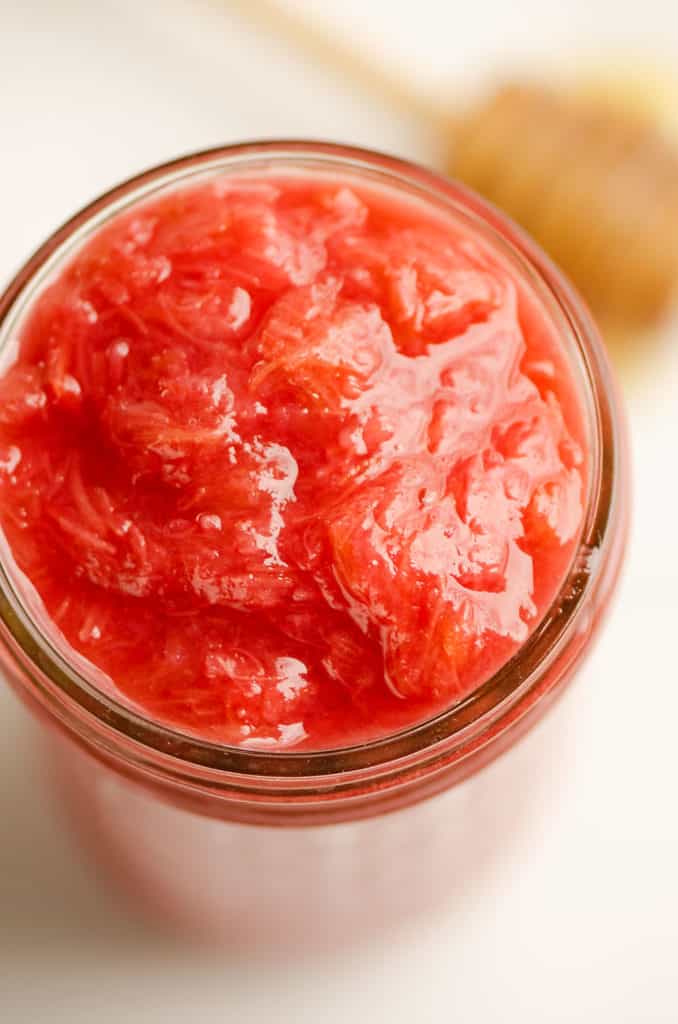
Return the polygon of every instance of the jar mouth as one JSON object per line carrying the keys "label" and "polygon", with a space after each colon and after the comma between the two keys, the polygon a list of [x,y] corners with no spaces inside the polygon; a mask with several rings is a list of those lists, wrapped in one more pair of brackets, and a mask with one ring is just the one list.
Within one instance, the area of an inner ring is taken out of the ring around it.
{"label": "jar mouth", "polygon": [[123,742],[128,759],[145,764],[155,754],[181,761],[187,771],[193,766],[240,777],[252,776],[289,782],[385,768],[441,750],[460,749],[483,734],[490,736],[498,721],[541,683],[576,631],[585,630],[591,599],[602,583],[616,539],[613,525],[620,522],[620,473],[622,469],[622,430],[614,398],[614,385],[601,342],[585,307],[555,266],[513,222],[465,187],[418,166],[384,154],[327,143],[296,141],[268,141],[237,144],[189,155],[139,174],[95,200],[56,231],[25,264],[0,299],[0,351],[4,360],[11,352],[15,326],[53,270],[105,221],[156,192],[216,174],[293,169],[349,174],[405,190],[427,203],[434,202],[484,235],[510,262],[541,301],[567,349],[582,384],[581,399],[589,430],[588,498],[580,538],[567,574],[544,616],[512,657],[485,682],[455,706],[411,727],[352,746],[316,751],[261,751],[211,742],[152,721],[97,688],[76,665],[66,659],[35,619],[19,592],[16,567],[4,539],[0,551],[0,623],[15,666],[19,664],[39,702],[81,739],[111,753]]}

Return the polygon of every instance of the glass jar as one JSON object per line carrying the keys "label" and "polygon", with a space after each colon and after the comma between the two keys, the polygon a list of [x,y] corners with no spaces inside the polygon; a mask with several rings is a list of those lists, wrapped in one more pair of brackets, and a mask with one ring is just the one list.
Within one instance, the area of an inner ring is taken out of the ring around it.
{"label": "glass jar", "polygon": [[31,606],[5,542],[0,547],[0,655],[5,674],[45,724],[62,793],[82,831],[137,900],[192,928],[241,943],[247,938],[334,938],[410,911],[437,907],[456,886],[465,885],[482,860],[501,847],[541,774],[539,768],[512,755],[487,768],[487,763],[512,746],[562,689],[592,643],[618,574],[626,534],[627,476],[624,430],[615,388],[601,342],[581,302],[551,262],[512,222],[461,186],[402,160],[336,145],[298,142],[242,144],[190,156],[144,173],[98,199],[56,232],[22,268],[0,300],[0,358],[10,362],[23,319],[39,292],[92,233],[129,206],[166,190],[218,175],[291,170],[349,175],[430,203],[486,238],[544,307],[570,359],[587,420],[590,459],[586,511],[580,542],[566,579],[541,622],[511,660],[461,704],[405,731],[350,748],[308,753],[258,751],[215,745],[153,722],[96,687],[84,663],[56,646],[37,607]]}

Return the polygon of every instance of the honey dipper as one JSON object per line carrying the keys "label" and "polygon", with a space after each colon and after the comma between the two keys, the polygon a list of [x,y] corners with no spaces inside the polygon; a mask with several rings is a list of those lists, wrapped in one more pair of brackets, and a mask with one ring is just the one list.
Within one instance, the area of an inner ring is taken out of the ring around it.
{"label": "honey dipper", "polygon": [[649,119],[598,99],[565,95],[546,87],[508,84],[489,95],[454,123],[448,168],[456,175],[501,207],[526,228],[569,275],[597,312],[618,322],[643,324],[656,320],[667,308],[678,283],[678,153]]}
{"label": "honey dipper", "polygon": [[667,310],[678,287],[678,149],[663,134],[656,118],[640,111],[626,88],[612,103],[608,98],[535,84],[507,84],[493,90],[461,112],[443,109],[419,94],[399,76],[390,73],[277,0],[234,0],[233,5],[250,19],[288,39],[328,67],[369,88],[396,109],[426,118],[437,138],[444,140],[444,171],[464,181],[518,221],[564,269],[605,324],[625,328],[652,324]]}

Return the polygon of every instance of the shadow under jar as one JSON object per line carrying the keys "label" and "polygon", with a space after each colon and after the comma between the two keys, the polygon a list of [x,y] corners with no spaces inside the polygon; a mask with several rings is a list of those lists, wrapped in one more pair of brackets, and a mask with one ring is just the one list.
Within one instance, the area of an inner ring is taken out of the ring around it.
{"label": "shadow under jar", "polygon": [[[560,692],[589,648],[618,575],[626,534],[628,498],[624,431],[615,388],[599,337],[579,299],[549,260],[514,224],[465,188],[405,162],[363,150],[305,142],[268,142],[238,145],[186,157],[140,175],[97,200],[55,233],[21,270],[0,301],[0,346],[5,374],[16,359],[23,332],[42,295],[91,240],[129,214],[184,189],[212,187],[226,195],[243,180],[261,187],[289,179],[312,189],[333,181],[338,219],[355,215],[355,195],[385,196],[475,244],[511,278],[522,298],[524,318],[550,338],[581,418],[581,512],[564,567],[543,608],[535,609],[520,641],[501,649],[506,655],[470,687],[438,696],[408,721],[399,712],[327,741],[280,744],[228,741],[228,737],[151,712],[71,645],[49,615],[37,581],[20,569],[4,536],[0,564],[2,663],[6,675],[43,723],[64,795],[82,832],[139,903],[154,907],[181,926],[227,940],[333,940],[414,911],[429,911],[470,879],[480,863],[500,850],[542,772],[539,764],[521,762],[516,750],[489,767],[496,754],[507,751]],[[427,271],[425,249],[417,255],[420,282]],[[456,324],[457,341],[473,324]],[[395,706],[406,706],[397,692]]]}

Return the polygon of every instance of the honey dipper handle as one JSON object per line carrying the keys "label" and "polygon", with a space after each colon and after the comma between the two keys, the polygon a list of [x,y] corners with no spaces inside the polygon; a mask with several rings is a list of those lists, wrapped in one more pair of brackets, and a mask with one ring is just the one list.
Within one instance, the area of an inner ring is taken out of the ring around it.
{"label": "honey dipper handle", "polygon": [[330,69],[346,81],[365,90],[398,113],[413,117],[436,132],[444,125],[447,131],[453,119],[448,105],[438,102],[417,88],[407,77],[388,67],[348,41],[332,35],[329,29],[316,24],[311,17],[294,10],[279,0],[231,0],[229,7],[249,22],[284,40],[318,64]]}

